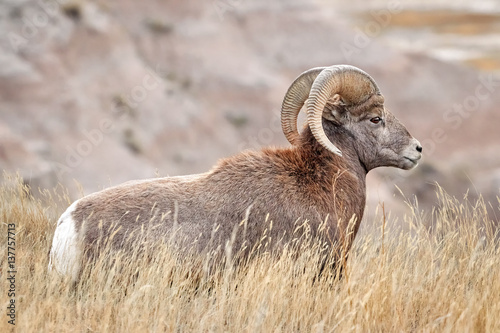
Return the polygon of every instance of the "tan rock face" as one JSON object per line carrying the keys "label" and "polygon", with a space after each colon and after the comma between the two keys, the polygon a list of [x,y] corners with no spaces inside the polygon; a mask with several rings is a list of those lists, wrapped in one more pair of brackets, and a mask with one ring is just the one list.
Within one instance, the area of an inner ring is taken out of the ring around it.
{"label": "tan rock face", "polygon": [[[381,27],[380,33],[368,38],[361,33],[373,15],[360,22],[350,7],[340,9],[317,1],[294,1],[289,3],[209,1],[112,1],[108,2],[74,1],[62,6],[56,1],[7,2],[0,5],[0,116],[1,124],[0,167],[10,171],[19,170],[28,181],[45,186],[55,185],[59,181],[68,186],[76,198],[77,194],[73,178],[82,183],[86,193],[131,179],[202,172],[210,168],[218,158],[261,146],[286,144],[277,115],[285,92],[292,80],[305,69],[334,64],[348,63],[362,68],[374,77],[386,98],[386,105],[424,145],[424,163],[415,172],[402,176],[394,170],[379,170],[370,175],[368,192],[372,204],[385,200],[395,207],[402,201],[394,197],[394,182],[411,196],[416,193],[424,205],[434,204],[433,187],[424,185],[436,179],[446,184],[453,193],[460,194],[473,184],[486,192],[489,200],[495,201],[496,193],[487,177],[500,167],[498,151],[500,143],[499,79],[488,72],[479,72],[460,63],[442,62],[420,50],[416,53],[398,47],[402,34],[411,40],[413,31],[401,30],[408,12],[394,14],[394,24]],[[469,163],[472,151],[478,156],[477,163]]]}

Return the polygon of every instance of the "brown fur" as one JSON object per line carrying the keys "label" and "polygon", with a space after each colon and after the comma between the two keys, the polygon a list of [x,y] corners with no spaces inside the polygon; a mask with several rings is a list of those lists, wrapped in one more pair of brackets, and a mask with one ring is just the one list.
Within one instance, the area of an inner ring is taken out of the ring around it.
{"label": "brown fur", "polygon": [[[82,198],[77,204],[73,216],[76,231],[80,234],[87,254],[91,257],[99,254],[106,240],[113,248],[126,249],[138,242],[170,241],[184,251],[204,252],[224,249],[230,239],[234,252],[248,253],[250,248],[263,239],[273,247],[287,242],[301,235],[294,234],[298,224],[308,221],[312,235],[320,236],[333,250],[349,251],[363,216],[366,197],[365,177],[368,171],[378,166],[391,166],[407,169],[414,167],[421,154],[421,146],[397,119],[383,107],[383,97],[377,93],[366,98],[360,105],[344,106],[327,105],[324,112],[323,127],[326,135],[342,151],[343,157],[337,156],[318,143],[307,126],[304,130],[296,145],[288,148],[269,148],[258,151],[248,151],[222,160],[209,172],[195,176],[166,178],[129,182]],[[374,117],[384,118],[376,124],[370,121]]]}
{"label": "brown fur", "polygon": [[[163,240],[175,233],[175,243],[199,251],[225,244],[230,238],[235,226],[244,220],[248,209],[249,213],[246,230],[246,241],[249,246],[258,241],[272,220],[272,229],[268,233],[268,237],[291,239],[298,220],[308,220],[312,231],[316,232],[319,225],[328,218],[328,242],[335,242],[339,240],[338,219],[340,219],[344,228],[351,217],[356,216],[356,230],[362,217],[365,203],[365,181],[366,171],[358,160],[339,157],[327,151],[316,142],[308,129],[301,135],[301,145],[282,149],[265,149],[257,152],[249,151],[220,161],[210,172],[201,175],[195,180],[168,178],[130,182],[87,196],[80,200],[73,215],[78,233],[82,230],[87,250],[95,254],[96,242],[113,234],[112,243],[117,248],[127,247],[140,233],[142,228],[149,231],[148,239]],[[245,240],[238,238],[234,245],[238,250]],[[349,145],[345,145],[336,138],[344,150],[349,150]],[[221,225],[214,235],[215,225]],[[179,230],[172,230],[176,222]]]}

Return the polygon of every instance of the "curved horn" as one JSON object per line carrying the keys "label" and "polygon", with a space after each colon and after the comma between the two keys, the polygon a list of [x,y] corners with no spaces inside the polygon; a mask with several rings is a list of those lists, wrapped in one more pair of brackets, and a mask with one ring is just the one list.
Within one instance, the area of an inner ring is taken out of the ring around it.
{"label": "curved horn", "polygon": [[329,140],[324,131],[322,123],[323,110],[332,97],[338,102],[338,98],[347,105],[356,105],[364,102],[374,94],[379,94],[379,89],[374,80],[368,74],[354,66],[342,65],[327,67],[316,78],[311,88],[309,98],[307,101],[307,120],[312,133],[318,142],[328,150],[342,157],[341,151]]}
{"label": "curved horn", "polygon": [[287,139],[292,145],[297,143],[299,135],[297,127],[297,121],[298,115],[304,103],[307,99],[312,85],[316,77],[327,67],[318,67],[306,71],[296,78],[287,91],[282,104],[281,113],[281,124],[283,132]]}

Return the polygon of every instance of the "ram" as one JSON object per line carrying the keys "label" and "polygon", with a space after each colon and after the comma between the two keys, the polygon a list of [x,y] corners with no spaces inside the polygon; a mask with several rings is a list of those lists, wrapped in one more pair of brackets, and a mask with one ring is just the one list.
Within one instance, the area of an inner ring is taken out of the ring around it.
{"label": "ram", "polygon": [[[103,239],[109,239],[112,248],[127,250],[141,237],[150,242],[172,240],[181,249],[188,249],[201,252],[221,248],[231,239],[237,249],[259,242],[266,229],[269,239],[284,243],[292,238],[298,221],[306,221],[314,234],[322,227],[324,240],[332,249],[342,243],[346,251],[350,248],[363,216],[366,197],[366,174],[375,167],[390,166],[407,170],[416,166],[422,151],[421,145],[384,106],[384,98],[375,82],[367,73],[353,66],[340,65],[328,67],[314,68],[303,73],[290,86],[283,101],[281,114],[283,131],[291,146],[284,148],[266,148],[259,151],[246,151],[232,157],[220,160],[210,171],[203,174],[133,181],[86,196],[73,203],[58,221],[51,248],[49,268],[78,280],[83,263],[99,255],[102,247],[96,245]],[[307,111],[307,122],[300,134],[297,129],[297,116],[305,103]],[[242,232],[234,234],[235,226],[243,225]],[[349,222],[352,226],[352,232],[347,232]]]}

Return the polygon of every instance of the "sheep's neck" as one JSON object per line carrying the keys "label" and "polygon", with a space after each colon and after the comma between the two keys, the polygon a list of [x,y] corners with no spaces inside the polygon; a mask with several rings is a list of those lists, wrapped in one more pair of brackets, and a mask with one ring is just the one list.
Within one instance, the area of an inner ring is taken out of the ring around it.
{"label": "sheep's neck", "polygon": [[325,172],[330,175],[334,175],[338,173],[347,171],[352,174],[364,185],[368,169],[360,159],[354,145],[353,138],[346,130],[341,127],[332,125],[325,128],[328,136],[335,139],[331,141],[342,151],[342,156],[338,156],[324,148],[314,137],[309,127],[305,128],[301,135],[302,147],[304,147],[304,154],[315,164],[322,169],[321,172]]}
{"label": "sheep's neck", "polygon": [[[366,175],[368,171],[360,160],[353,143],[353,139],[346,130],[339,127],[332,126],[332,128],[325,128],[329,137],[335,138],[334,144],[342,151],[342,156],[338,156],[327,150],[319,144],[312,134],[308,127],[301,134],[303,158],[308,160],[310,164],[310,170],[314,170],[317,183],[324,184],[323,190],[327,194],[319,196],[322,198],[329,198],[334,201],[334,209],[338,218],[342,218],[347,221],[355,214],[357,222],[354,228],[355,233],[363,216],[366,199]],[[330,204],[325,202],[326,207]]]}

